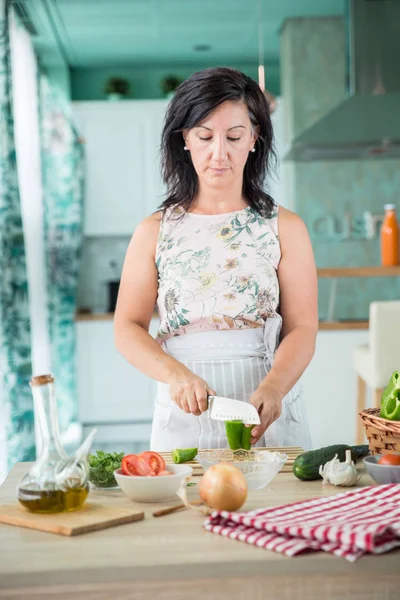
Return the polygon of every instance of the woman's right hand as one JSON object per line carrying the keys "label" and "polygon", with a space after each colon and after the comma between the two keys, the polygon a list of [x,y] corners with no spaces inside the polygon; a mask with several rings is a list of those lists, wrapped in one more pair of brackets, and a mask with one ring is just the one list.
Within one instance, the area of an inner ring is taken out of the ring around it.
{"label": "woman's right hand", "polygon": [[169,386],[169,393],[171,398],[183,411],[199,416],[208,409],[208,395],[216,395],[215,391],[211,389],[203,379],[192,373],[188,373],[171,382]]}

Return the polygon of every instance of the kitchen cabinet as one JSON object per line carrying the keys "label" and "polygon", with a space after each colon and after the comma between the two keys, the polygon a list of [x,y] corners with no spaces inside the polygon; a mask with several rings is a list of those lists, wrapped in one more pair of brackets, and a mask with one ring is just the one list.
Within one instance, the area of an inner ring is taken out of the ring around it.
{"label": "kitchen cabinet", "polygon": [[[318,332],[314,357],[302,377],[303,393],[311,435],[312,447],[317,448],[339,443],[350,444],[356,444],[356,423],[359,418],[357,408],[356,374],[353,367],[353,351],[356,346],[368,343],[368,330],[351,329],[351,323],[348,329],[328,330],[322,329]],[[368,403],[371,398],[370,393]]]}
{"label": "kitchen cabinet", "polygon": [[[148,448],[157,382],[145,376],[128,363],[116,350],[114,340],[113,321],[78,321],[76,325],[77,329],[77,366],[79,419],[84,430],[95,425],[98,429],[94,445],[104,446],[113,445],[113,450],[117,450],[116,443],[121,444],[127,449],[134,449],[134,445]],[[158,325],[158,319],[152,319],[150,334],[155,335]]]}
{"label": "kitchen cabinet", "polygon": [[131,235],[138,223],[146,216],[155,210],[161,202],[164,189],[159,168],[159,148],[163,121],[168,102],[164,100],[156,101],[111,101],[73,102],[73,118],[79,133],[85,143],[85,186],[84,209],[84,233],[89,236]]}

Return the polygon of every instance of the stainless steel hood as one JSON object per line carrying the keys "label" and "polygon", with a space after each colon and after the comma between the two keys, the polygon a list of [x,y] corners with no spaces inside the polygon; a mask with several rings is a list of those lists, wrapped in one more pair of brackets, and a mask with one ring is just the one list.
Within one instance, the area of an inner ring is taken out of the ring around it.
{"label": "stainless steel hood", "polygon": [[385,158],[400,157],[400,0],[349,0],[348,37],[349,70],[351,95],[325,116],[301,133],[293,141],[285,160],[302,161]]}

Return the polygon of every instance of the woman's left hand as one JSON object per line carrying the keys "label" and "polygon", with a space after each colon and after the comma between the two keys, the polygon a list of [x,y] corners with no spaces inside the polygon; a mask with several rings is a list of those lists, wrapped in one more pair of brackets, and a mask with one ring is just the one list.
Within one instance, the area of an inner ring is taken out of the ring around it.
{"label": "woman's left hand", "polygon": [[255,425],[252,430],[251,444],[253,445],[257,442],[272,423],[280,417],[282,410],[282,396],[275,390],[269,387],[265,384],[261,384],[250,398],[250,403],[256,408],[260,418],[260,425]]}

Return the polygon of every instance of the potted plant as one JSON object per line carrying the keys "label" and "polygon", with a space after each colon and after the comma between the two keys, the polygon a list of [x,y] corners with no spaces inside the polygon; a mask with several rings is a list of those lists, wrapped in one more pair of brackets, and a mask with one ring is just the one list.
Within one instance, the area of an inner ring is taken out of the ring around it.
{"label": "potted plant", "polygon": [[122,98],[127,97],[130,88],[128,80],[124,78],[115,76],[108,79],[105,85],[104,90],[109,100],[119,100]]}
{"label": "potted plant", "polygon": [[165,96],[168,98],[172,97],[177,87],[182,83],[181,79],[174,75],[167,75],[161,82],[161,88]]}

